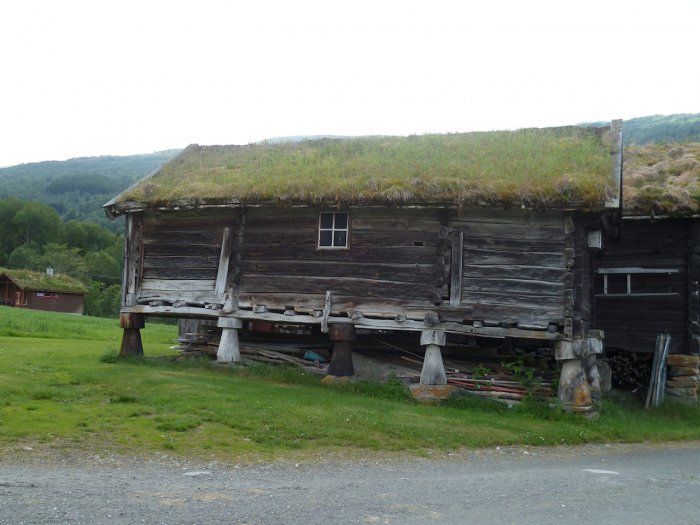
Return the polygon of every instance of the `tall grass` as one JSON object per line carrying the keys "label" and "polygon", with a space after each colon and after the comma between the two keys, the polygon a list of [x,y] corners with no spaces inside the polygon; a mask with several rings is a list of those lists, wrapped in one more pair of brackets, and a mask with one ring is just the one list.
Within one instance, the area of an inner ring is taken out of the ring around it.
{"label": "tall grass", "polygon": [[[170,345],[175,334],[172,326],[149,324],[143,331],[146,358],[116,358],[118,330],[115,321],[26,311],[11,314],[15,327],[29,327],[40,321],[48,323],[36,338],[29,333],[18,336],[0,336],[0,453],[6,447],[41,446],[82,451],[106,450],[127,453],[166,450],[179,454],[228,460],[343,450],[351,455],[362,450],[397,451],[423,455],[426,451],[514,444],[545,445],[613,441],[700,439],[700,408],[668,406],[660,410],[644,411],[639,405],[605,402],[599,420],[591,421],[533,404],[512,408],[469,398],[458,398],[438,407],[418,405],[397,380],[386,384],[356,382],[342,386],[325,386],[318,376],[294,369],[265,366],[224,366],[204,360],[178,361]],[[7,324],[6,310],[0,310],[2,322]]]}
{"label": "tall grass", "polygon": [[611,172],[610,147],[594,128],[556,128],[400,137],[367,137],[315,140],[292,143],[237,146],[189,147],[182,155],[163,167],[156,176],[143,181],[118,199],[151,202],[190,200],[225,200],[238,199],[244,202],[369,203],[452,203],[456,205],[474,204],[481,201],[542,204],[580,202],[600,206],[610,190]]}

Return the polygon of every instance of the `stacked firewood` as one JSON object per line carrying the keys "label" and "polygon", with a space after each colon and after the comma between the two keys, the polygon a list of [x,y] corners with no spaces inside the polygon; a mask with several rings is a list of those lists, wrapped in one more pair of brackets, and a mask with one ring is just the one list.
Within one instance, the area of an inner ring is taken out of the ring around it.
{"label": "stacked firewood", "polygon": [[647,388],[651,372],[652,360],[650,355],[627,352],[608,352],[607,361],[611,369],[613,386],[623,389],[627,389],[636,391],[641,388]]}
{"label": "stacked firewood", "polygon": [[665,388],[667,399],[676,400],[691,403],[697,403],[697,392],[700,385],[700,372],[699,368],[700,356],[696,355],[692,355],[670,354],[667,360],[668,367]]}

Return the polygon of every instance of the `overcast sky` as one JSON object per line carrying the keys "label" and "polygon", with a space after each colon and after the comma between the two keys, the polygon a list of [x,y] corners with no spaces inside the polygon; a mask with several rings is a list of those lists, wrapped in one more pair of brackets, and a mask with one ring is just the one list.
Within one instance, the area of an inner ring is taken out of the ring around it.
{"label": "overcast sky", "polygon": [[134,154],[198,144],[243,144],[275,136],[319,134],[405,134],[537,127],[660,114],[700,112],[700,0],[595,0],[349,1],[278,1],[23,0],[0,3],[0,166],[81,156]]}

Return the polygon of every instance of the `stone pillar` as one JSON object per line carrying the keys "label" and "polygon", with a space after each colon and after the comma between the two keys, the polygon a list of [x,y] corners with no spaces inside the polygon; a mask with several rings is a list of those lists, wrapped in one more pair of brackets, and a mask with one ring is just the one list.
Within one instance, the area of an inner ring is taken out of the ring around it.
{"label": "stone pillar", "polygon": [[421,334],[420,344],[426,347],[424,361],[420,379],[420,385],[443,385],[447,384],[446,376],[441,355],[441,347],[445,345],[445,332],[441,330],[424,330]]}
{"label": "stone pillar", "polygon": [[352,341],[356,340],[356,335],[354,326],[349,324],[333,324],[329,326],[330,337],[333,342],[333,350],[330,363],[328,369],[327,375],[337,377],[349,377],[354,375],[354,370],[352,358]]}
{"label": "stone pillar", "polygon": [[120,313],[120,327],[123,328],[123,335],[119,355],[123,357],[132,356],[143,356],[143,349],[140,331],[145,325],[145,319],[143,314],[125,313]]}
{"label": "stone pillar", "polygon": [[555,348],[555,358],[561,362],[561,372],[558,393],[558,398],[564,410],[580,413],[594,412],[600,399],[600,377],[597,370],[596,361],[596,355],[602,352],[602,339],[590,337],[578,339],[557,341]]}
{"label": "stone pillar", "polygon": [[219,317],[216,325],[222,329],[222,333],[219,346],[217,352],[217,361],[224,363],[241,362],[241,358],[238,335],[238,329],[242,328],[242,322],[239,318]]}

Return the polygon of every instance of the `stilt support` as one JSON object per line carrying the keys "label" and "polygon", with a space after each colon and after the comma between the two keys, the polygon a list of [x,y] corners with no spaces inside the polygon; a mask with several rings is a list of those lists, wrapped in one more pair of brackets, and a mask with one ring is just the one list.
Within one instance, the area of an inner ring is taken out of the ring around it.
{"label": "stilt support", "polygon": [[354,375],[354,370],[352,356],[352,343],[356,338],[354,326],[347,324],[333,324],[329,326],[330,337],[333,342],[333,350],[330,363],[327,371],[328,376],[343,377],[349,377]]}
{"label": "stilt support", "polygon": [[441,347],[445,345],[445,332],[440,330],[424,330],[421,335],[421,339],[420,344],[426,347],[425,355],[420,380],[420,385],[443,385],[447,384],[446,376],[441,355]]}
{"label": "stilt support", "polygon": [[216,325],[222,329],[222,333],[217,353],[217,361],[223,363],[241,362],[241,358],[238,334],[238,329],[242,328],[242,321],[236,318],[220,317]]}
{"label": "stilt support", "polygon": [[120,325],[123,329],[123,333],[119,355],[123,357],[130,356],[143,356],[143,349],[140,331],[145,325],[145,319],[142,314],[124,313],[120,313]]}
{"label": "stilt support", "polygon": [[558,394],[558,398],[564,410],[580,413],[586,413],[595,412],[599,405],[600,399],[600,377],[596,363],[596,355],[602,352],[602,340],[598,338],[583,338],[574,340],[559,341],[556,345],[555,354],[556,359],[561,362],[561,371]]}

